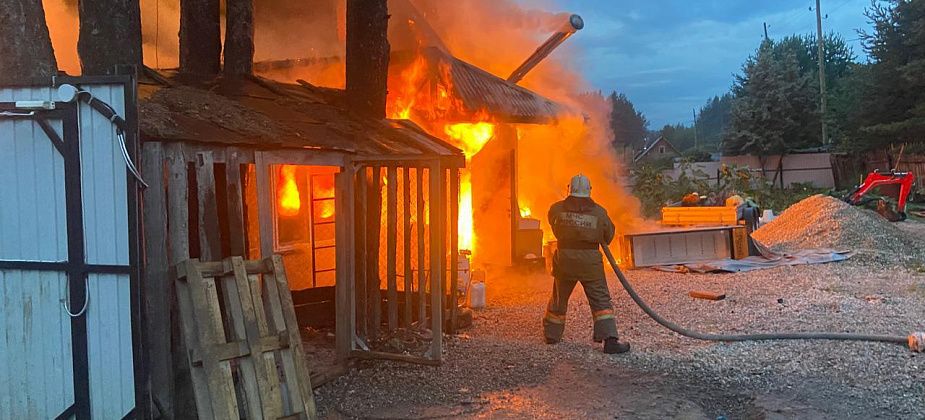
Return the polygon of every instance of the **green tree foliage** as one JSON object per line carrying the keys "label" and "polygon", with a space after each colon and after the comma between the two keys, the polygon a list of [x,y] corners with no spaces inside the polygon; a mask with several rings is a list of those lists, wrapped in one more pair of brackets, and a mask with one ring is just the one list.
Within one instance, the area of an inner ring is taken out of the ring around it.
{"label": "green tree foliage", "polygon": [[732,94],[727,93],[722,96],[716,96],[709,100],[699,111],[696,125],[698,138],[701,150],[708,151],[718,151],[722,142],[723,136],[727,129],[729,123],[732,108],[733,98]]}
{"label": "green tree foliage", "polygon": [[818,105],[813,90],[812,74],[801,69],[797,55],[790,47],[775,48],[775,42],[765,41],[754,56],[750,57],[743,67],[743,74],[736,77],[733,92],[736,97],[733,104],[729,129],[724,138],[723,149],[726,154],[749,154],[764,156],[786,153],[790,150],[818,145],[820,135],[811,127],[819,127]]}
{"label": "green tree foliage", "polygon": [[610,124],[614,134],[614,147],[619,150],[626,148],[632,148],[639,149],[644,145],[648,129],[648,121],[642,113],[636,110],[633,104],[624,94],[620,93],[612,92],[608,99],[612,106],[610,118]]}
{"label": "green tree foliage", "polygon": [[875,1],[866,13],[874,28],[873,33],[861,33],[865,48],[873,61],[866,78],[860,86],[861,96],[855,99],[859,108],[856,117],[860,125],[848,147],[863,149],[872,149],[891,143],[925,141],[925,1],[887,0]]}

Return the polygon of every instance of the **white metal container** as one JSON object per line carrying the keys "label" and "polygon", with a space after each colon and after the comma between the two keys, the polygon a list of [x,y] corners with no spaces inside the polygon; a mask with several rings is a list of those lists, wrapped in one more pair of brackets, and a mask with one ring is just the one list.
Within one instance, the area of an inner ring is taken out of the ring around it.
{"label": "white metal container", "polygon": [[457,262],[457,266],[458,280],[456,284],[457,286],[457,290],[462,293],[465,293],[470,284],[472,273],[470,267],[470,263],[468,257],[461,254]]}
{"label": "white metal container", "polygon": [[470,291],[470,304],[469,306],[473,309],[483,309],[486,305],[486,290],[485,283],[480,282],[472,285]]}

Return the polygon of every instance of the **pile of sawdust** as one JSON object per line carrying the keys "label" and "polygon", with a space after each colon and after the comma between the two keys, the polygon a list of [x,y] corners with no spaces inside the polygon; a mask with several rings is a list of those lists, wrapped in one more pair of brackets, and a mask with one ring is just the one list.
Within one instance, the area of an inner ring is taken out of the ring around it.
{"label": "pile of sawdust", "polygon": [[912,259],[921,259],[925,252],[925,242],[911,234],[902,230],[875,212],[849,205],[833,197],[821,195],[815,195],[791,206],[770,223],[753,232],[752,238],[777,251],[783,252],[804,249],[824,248],[838,250],[852,250],[860,254],[874,257],[878,260],[886,262],[897,262]]}

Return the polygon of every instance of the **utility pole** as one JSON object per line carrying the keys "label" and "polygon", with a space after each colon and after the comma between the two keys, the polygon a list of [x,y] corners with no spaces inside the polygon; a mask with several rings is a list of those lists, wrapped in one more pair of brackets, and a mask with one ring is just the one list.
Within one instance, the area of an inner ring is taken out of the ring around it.
{"label": "utility pole", "polygon": [[765,41],[769,41],[768,30],[768,26],[766,22],[764,22],[764,35]]}
{"label": "utility pole", "polygon": [[694,147],[695,151],[698,148],[699,144],[698,134],[697,123],[697,118],[696,109],[692,109],[694,119],[693,126],[694,124],[694,128],[695,142]]}
{"label": "utility pole", "polygon": [[826,122],[827,108],[825,62],[825,52],[822,25],[821,0],[816,0],[817,35],[818,51],[818,60],[820,84],[821,110],[822,141],[824,146],[829,144]]}

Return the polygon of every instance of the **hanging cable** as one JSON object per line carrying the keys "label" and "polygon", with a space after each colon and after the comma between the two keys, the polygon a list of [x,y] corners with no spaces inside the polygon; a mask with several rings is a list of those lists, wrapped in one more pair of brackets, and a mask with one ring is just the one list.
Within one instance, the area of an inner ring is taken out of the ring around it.
{"label": "hanging cable", "polygon": [[[85,284],[84,289],[84,299],[83,306],[78,313],[71,313],[70,302],[70,293],[62,302],[63,306],[68,315],[72,318],[76,318],[81,316],[85,313],[88,308],[89,300],[89,281],[87,276],[84,279]],[[70,288],[70,276],[67,276],[66,285],[67,290],[71,289]]]}
{"label": "hanging cable", "polygon": [[[79,90],[76,96],[85,102],[92,108],[108,119],[115,126],[117,138],[119,142],[124,162],[127,168],[132,174],[135,179],[141,184],[142,188],[148,188],[148,184],[144,180],[133,161],[127,148],[124,131],[125,121],[109,104],[94,97],[91,92],[83,90]],[[86,96],[86,99],[82,99],[81,95]]]}

